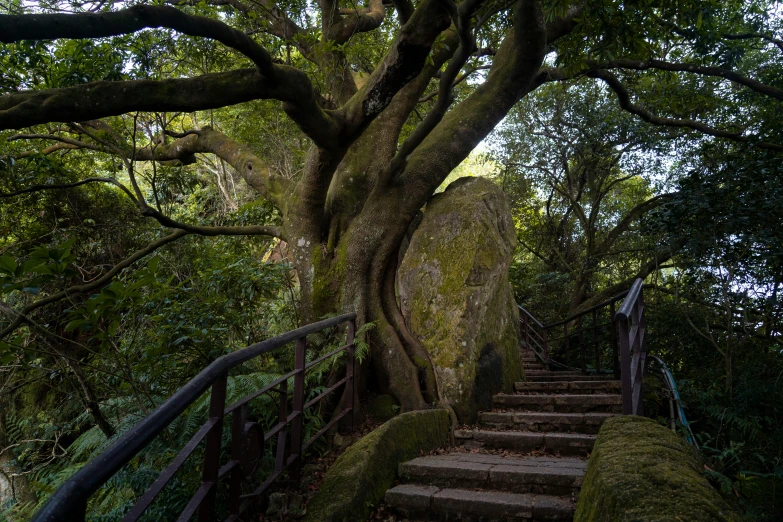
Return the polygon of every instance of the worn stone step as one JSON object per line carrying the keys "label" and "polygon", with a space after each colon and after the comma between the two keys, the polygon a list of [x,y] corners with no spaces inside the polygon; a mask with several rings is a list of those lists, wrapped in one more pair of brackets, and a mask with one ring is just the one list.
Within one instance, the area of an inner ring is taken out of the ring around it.
{"label": "worn stone step", "polygon": [[573,457],[543,457],[537,456],[515,457],[469,453],[453,453],[451,454],[422,457],[400,464],[398,473],[405,481],[449,488],[474,488],[521,493],[534,493],[554,495],[577,495],[587,466],[587,460]]}
{"label": "worn stone step", "polygon": [[411,484],[401,484],[387,491],[385,497],[386,504],[404,517],[419,520],[458,520],[468,522],[501,521],[527,521],[534,522],[558,520],[572,520],[575,508],[575,504],[572,499],[545,495],[525,494],[496,491],[477,491],[469,489],[457,489]]}
{"label": "worn stone step", "polygon": [[493,402],[496,408],[549,412],[572,413],[602,412],[613,413],[622,413],[622,396],[618,394],[568,394],[550,395],[500,394],[493,397]]}
{"label": "worn stone step", "polygon": [[621,382],[616,380],[610,380],[600,381],[594,380],[592,381],[569,381],[547,382],[519,382],[515,383],[515,391],[522,393],[567,393],[569,392],[581,394],[608,393],[620,393],[621,389]]}
{"label": "worn stone step", "polygon": [[585,375],[582,371],[574,370],[565,371],[539,370],[532,370],[528,373],[531,375],[552,376],[578,376]]}
{"label": "worn stone step", "polygon": [[541,432],[513,431],[497,431],[474,429],[470,430],[455,430],[455,440],[467,449],[482,448],[489,448],[504,449],[522,452],[537,450],[565,455],[575,455],[580,456],[588,454],[591,450],[596,437],[592,434]]}
{"label": "worn stone step", "polygon": [[534,382],[550,382],[573,381],[602,381],[607,380],[607,377],[603,375],[562,375],[561,372],[556,372],[552,375],[529,375],[526,371],[525,376],[525,381]]}
{"label": "worn stone step", "polygon": [[601,426],[606,419],[616,414],[612,413],[565,413],[543,412],[479,412],[479,421],[482,425],[495,428],[512,429],[534,432],[555,432],[597,434]]}

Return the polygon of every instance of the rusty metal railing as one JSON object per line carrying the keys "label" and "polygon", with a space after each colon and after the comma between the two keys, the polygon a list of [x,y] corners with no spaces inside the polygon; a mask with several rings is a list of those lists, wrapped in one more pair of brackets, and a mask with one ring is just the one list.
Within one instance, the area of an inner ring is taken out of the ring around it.
{"label": "rusty metal railing", "polygon": [[637,279],[634,283],[622,305],[615,315],[615,321],[619,324],[621,377],[624,415],[644,415],[643,410],[642,383],[644,374],[646,358],[646,348],[644,343],[645,329],[645,323],[643,289],[643,283],[642,279]]}
{"label": "rusty metal railing", "polygon": [[[124,517],[122,522],[133,522],[139,519],[157,496],[201,443],[205,442],[201,484],[177,520],[186,522],[197,514],[199,522],[213,521],[216,517],[216,497],[219,481],[228,480],[228,521],[233,521],[282,474],[287,471],[292,480],[299,481],[303,452],[345,416],[350,429],[353,425],[355,314],[347,314],[311,324],[218,358],[159,407],[123,435],[97,457],[89,462],[56,490],[33,518],[33,522],[83,521],[86,517],[87,504],[90,497],[182,413],[211,387],[208,419]],[[295,343],[295,369],[229,406],[225,405],[228,371],[252,359],[291,343]],[[305,404],[305,374],[312,366],[343,352],[347,354],[345,377]],[[331,418],[325,426],[308,440],[304,442],[304,412],[344,385],[345,407]],[[308,363],[306,359],[306,337],[312,334],[347,322],[347,341],[345,345]],[[248,418],[248,402],[268,393],[277,391],[279,396],[279,416],[277,424],[265,433],[259,425]],[[254,476],[264,454],[264,446],[276,436],[277,442],[274,471],[252,493],[242,494],[243,484]],[[220,464],[224,419],[231,415],[231,432],[230,461]],[[293,379],[292,409],[288,411],[288,382]]]}
{"label": "rusty metal railing", "polygon": [[[602,356],[603,349],[608,346],[601,342],[601,335],[608,336],[612,372],[615,378],[622,380],[623,400],[623,413],[643,415],[641,387],[646,353],[644,341],[645,325],[644,319],[643,280],[637,278],[629,290],[559,321],[544,325],[528,311],[520,306],[520,334],[523,342],[544,364],[546,369],[557,366],[589,372],[601,373],[605,360]],[[590,348],[592,348],[593,368],[588,366]],[[577,367],[572,366],[572,358],[576,355],[579,360]],[[552,357],[553,353],[561,356],[563,362],[558,362]],[[585,333],[591,333],[590,341],[585,339]],[[619,301],[621,306],[616,310]]]}

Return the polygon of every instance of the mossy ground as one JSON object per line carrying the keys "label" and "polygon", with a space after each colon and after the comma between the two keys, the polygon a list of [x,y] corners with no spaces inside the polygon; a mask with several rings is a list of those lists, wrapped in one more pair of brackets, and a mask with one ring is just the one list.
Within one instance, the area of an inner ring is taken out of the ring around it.
{"label": "mossy ground", "polygon": [[427,452],[448,443],[450,434],[449,414],[445,409],[410,412],[397,416],[358,441],[339,457],[327,473],[319,490],[308,505],[304,522],[364,522],[379,503],[385,493],[395,482],[399,463],[418,456],[422,451]]}
{"label": "mossy ground", "polygon": [[697,452],[678,435],[651,419],[634,416],[623,416],[609,419],[602,426],[594,447],[580,494],[574,520],[576,522],[678,522],[739,521],[738,517],[705,478],[702,472]]}

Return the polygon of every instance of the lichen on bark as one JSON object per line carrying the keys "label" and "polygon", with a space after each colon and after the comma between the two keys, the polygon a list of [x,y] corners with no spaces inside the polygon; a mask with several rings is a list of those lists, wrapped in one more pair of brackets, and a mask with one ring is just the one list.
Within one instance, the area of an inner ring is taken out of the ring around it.
{"label": "lichen on bark", "polygon": [[[521,378],[522,372],[519,356],[518,313],[508,278],[508,271],[516,240],[511,214],[504,194],[493,182],[481,178],[463,178],[451,184],[445,192],[434,197],[427,207],[422,223],[413,235],[408,249],[399,269],[399,288],[403,311],[412,332],[431,355],[439,381],[441,397],[449,402],[462,422],[473,422],[479,407],[487,400],[481,395],[502,390],[510,392],[514,382]],[[485,365],[489,375],[480,375],[480,360],[497,353],[500,363]]]}

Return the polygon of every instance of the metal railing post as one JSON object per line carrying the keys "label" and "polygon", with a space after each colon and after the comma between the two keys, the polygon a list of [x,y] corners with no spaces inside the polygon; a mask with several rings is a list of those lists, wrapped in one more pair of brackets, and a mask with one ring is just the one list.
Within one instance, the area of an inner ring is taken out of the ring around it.
{"label": "metal railing post", "polygon": [[598,338],[598,317],[597,310],[593,310],[592,314],[593,328],[593,340],[595,356],[595,367],[596,373],[600,373],[600,354]]}
{"label": "metal railing post", "polygon": [[622,411],[623,415],[628,415],[632,414],[632,395],[631,372],[631,361],[629,341],[629,329],[627,319],[622,318],[618,320],[619,325],[619,344],[621,375],[622,399]]}
{"label": "metal railing post", "polygon": [[303,429],[305,381],[306,347],[306,338],[301,338],[296,340],[295,351],[295,369],[292,413],[294,416],[291,427],[291,455],[294,460],[289,475],[292,481],[297,482],[300,480],[302,456]]}
{"label": "metal railing post", "polygon": [[617,338],[617,325],[615,317],[615,303],[613,300],[610,304],[610,324],[611,340],[612,360],[615,379],[620,379],[620,368],[618,347]]}
{"label": "metal railing post", "polygon": [[[282,472],[285,466],[287,449],[287,427],[284,425],[278,434],[278,439],[276,451],[275,470],[277,473]],[[288,412],[288,385],[287,380],[283,380],[280,385],[279,390],[280,400],[278,422],[283,423],[287,422]]]}
{"label": "metal railing post", "polygon": [[571,364],[570,363],[570,346],[569,333],[568,324],[567,321],[564,325],[564,344],[565,348],[566,366],[570,368]]}
{"label": "metal railing post", "polygon": [[545,327],[542,331],[544,350],[544,362],[545,370],[550,371],[549,364],[549,358],[548,335],[548,331]]}
{"label": "metal railing post", "polygon": [[216,421],[206,437],[204,456],[204,466],[202,474],[202,487],[208,487],[209,490],[200,504],[198,518],[199,522],[211,522],[214,518],[220,457],[222,434],[222,424],[224,413],[227,382],[227,373],[223,373],[212,385],[209,413],[210,420]]}
{"label": "metal railing post", "polygon": [[232,426],[231,457],[234,467],[231,471],[229,486],[229,513],[232,515],[239,515],[240,509],[240,503],[242,474],[240,464],[242,460],[242,447],[244,436],[244,429],[247,411],[247,406],[243,405],[232,412]]}
{"label": "metal railing post", "polygon": [[355,383],[355,379],[354,375],[355,369],[355,338],[356,324],[354,319],[348,322],[347,339],[346,374],[346,385],[349,391],[347,399],[347,407],[351,409],[348,418],[349,430],[352,432],[357,421],[355,407],[355,396],[357,389]]}
{"label": "metal railing post", "polygon": [[583,316],[579,315],[577,322],[579,333],[578,340],[579,338],[580,355],[582,370],[585,373],[587,373],[586,350],[584,339]]}

